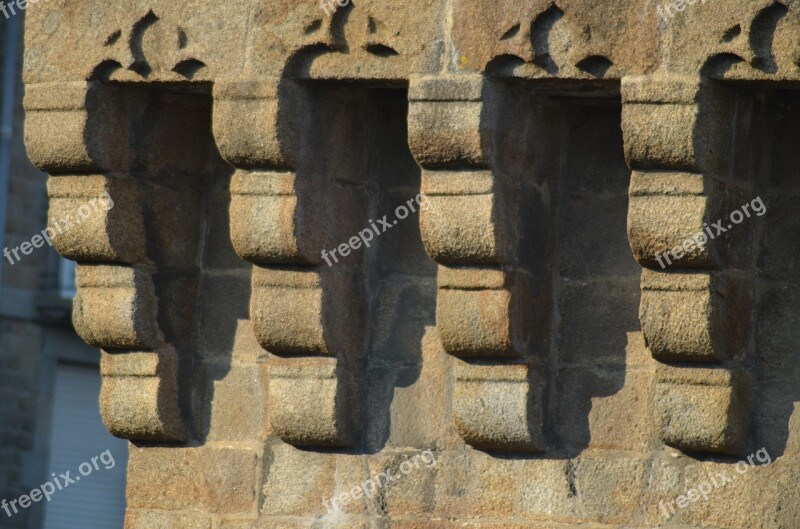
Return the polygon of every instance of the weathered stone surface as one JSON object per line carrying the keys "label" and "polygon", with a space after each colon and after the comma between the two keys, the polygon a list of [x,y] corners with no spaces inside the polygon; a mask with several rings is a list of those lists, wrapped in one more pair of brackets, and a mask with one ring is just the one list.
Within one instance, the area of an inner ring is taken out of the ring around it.
{"label": "weathered stone surface", "polygon": [[[130,452],[127,495],[129,508],[168,511],[179,510],[199,510],[217,514],[250,514],[257,508],[257,469],[260,459],[257,452],[250,448],[219,447],[209,446],[194,448],[144,448],[132,446]],[[161,486],[153,486],[157,481]]]}
{"label": "weathered stone surface", "polygon": [[[421,514],[428,517],[433,510],[436,496],[436,478],[438,471],[436,466],[428,466],[418,460],[416,465],[412,463],[413,458],[420,453],[416,451],[396,451],[392,453],[380,454],[371,459],[367,467],[371,476],[385,475],[382,479],[383,486],[379,488],[376,497],[378,505],[390,512],[395,512],[398,516],[417,515]],[[383,473],[387,473],[390,479]]]}
{"label": "weathered stone surface", "polygon": [[48,185],[48,195],[50,199],[49,217],[51,222],[53,244],[62,255],[77,261],[119,262],[133,264],[146,260],[142,213],[138,209],[140,202],[135,181],[99,176],[65,176],[50,178]]}
{"label": "weathered stone surface", "polygon": [[[449,384],[452,374],[452,357],[448,356],[442,347],[440,338],[435,327],[426,327],[422,342],[422,365],[417,378],[413,384],[408,385],[403,383],[406,378],[395,366],[390,365],[381,369],[371,369],[366,376],[373,383],[376,390],[385,390],[386,386],[385,378],[396,377],[394,390],[387,398],[391,399],[390,412],[388,416],[382,412],[384,406],[374,405],[366,410],[367,414],[381,415],[380,420],[375,422],[384,428],[368,432],[370,444],[375,443],[378,447],[382,447],[382,440],[378,434],[385,428],[391,432],[385,445],[398,449],[425,449],[442,450],[461,446],[461,442],[455,430],[451,415]],[[378,399],[369,395],[369,401],[377,404]],[[417,373],[416,369],[410,368],[410,373]],[[420,409],[426,409],[427,413],[419,413]],[[385,376],[380,378],[379,373]]]}
{"label": "weathered stone surface", "polygon": [[[331,2],[142,0],[121,4],[52,0],[31,5],[26,14],[26,137],[32,162],[50,173],[51,216],[62,216],[106,191],[116,205],[53,239],[60,253],[80,262],[74,325],[86,342],[103,348],[101,404],[111,432],[137,441],[130,463],[127,527],[203,528],[594,529],[649,528],[796,529],[800,524],[795,483],[798,473],[797,273],[796,222],[800,64],[797,2],[755,0],[702,2],[582,1]],[[774,452],[775,464],[666,520],[660,507],[708,471],[724,471],[761,445]],[[699,246],[684,242],[761,195],[768,209]],[[329,512],[325,502],[388,470],[398,478]],[[422,450],[433,450],[437,465],[396,473]],[[396,208],[416,196],[420,208],[403,218]],[[660,254],[679,251],[662,270]]]}
{"label": "weathered stone surface", "polygon": [[[472,271],[450,271],[441,269],[437,305],[437,315],[445,349],[452,354],[463,357],[520,356],[523,352],[524,342],[523,330],[519,328],[529,324],[521,318],[514,318],[515,312],[512,308],[515,296],[521,296],[522,292],[513,292],[519,288],[518,284],[509,285],[514,279],[506,278],[500,271],[487,276],[483,288],[471,288],[472,279]],[[482,278],[473,280],[480,282]]]}
{"label": "weathered stone surface", "polygon": [[[756,457],[755,452],[742,459],[725,463],[697,462],[686,467],[686,488],[697,488],[704,482],[711,484],[712,490],[706,502],[702,497],[697,501],[690,501],[682,514],[682,520],[687,524],[713,523],[719,526],[743,529],[760,523],[764,516],[771,517],[768,526],[780,529],[791,527],[798,519],[798,511],[796,505],[786,501],[786,496],[783,490],[786,484],[797,478],[797,471],[783,460],[776,460],[767,452],[768,457],[758,458],[764,456],[763,452]],[[719,503],[724,503],[730,507],[724,510],[716,509],[712,506]],[[755,464],[751,465],[748,458]]]}
{"label": "weathered stone surface", "polygon": [[329,446],[345,446],[353,442],[353,421],[357,420],[359,410],[352,375],[344,372],[344,368],[336,359],[320,358],[282,361],[278,358],[272,358],[269,367],[269,400],[272,406],[270,417],[271,429],[284,440],[296,445]]}
{"label": "weathered stone surface", "polygon": [[537,519],[549,519],[569,524],[587,516],[605,523],[617,523],[624,519],[636,519],[641,503],[648,472],[644,461],[633,458],[620,458],[590,452],[576,460],[549,460],[524,462],[523,475],[534,472],[540,477],[523,485],[520,501],[523,515]]}
{"label": "weathered stone surface", "polygon": [[[508,1],[492,5],[476,1],[460,0],[454,8],[453,30],[455,54],[448,67],[482,72],[494,58],[499,69],[506,65],[498,59],[507,58],[515,75],[534,78],[558,77],[591,79],[597,77],[615,78],[631,71],[644,71],[656,63],[660,45],[657,35],[658,19],[653,10],[636,1],[618,1],[601,8],[594,4],[577,1],[563,2],[557,6],[543,0],[524,4]],[[610,11],[616,14],[616,23],[612,31],[606,22]]]}
{"label": "weathered stone surface", "polygon": [[264,468],[263,503],[260,508],[266,515],[297,515],[310,514],[315,517],[327,512],[322,500],[328,500],[335,492],[335,482],[336,462],[334,457],[329,457],[325,454],[299,450],[286,444],[268,445],[266,457],[269,464]]}
{"label": "weathered stone surface", "polygon": [[[195,417],[207,419],[208,423],[198,425],[198,430],[208,432],[206,439],[211,442],[260,442],[268,438],[269,428],[267,417],[267,405],[269,381],[266,363],[256,364],[246,364],[234,363],[230,365],[211,363],[201,366],[195,366],[196,374],[204,373],[207,382],[202,386],[206,391],[204,395],[198,395],[198,399],[204,403],[203,408],[198,410]],[[242,402],[247,402],[248,406],[242,406]]]}
{"label": "weathered stone surface", "polygon": [[213,525],[213,521],[211,517],[196,513],[176,513],[174,514],[161,512],[141,510],[129,510],[126,516],[125,525],[125,529],[212,529]]}
{"label": "weathered stone surface", "polygon": [[494,457],[480,452],[469,453],[452,451],[437,454],[435,478],[436,498],[432,518],[442,518],[455,509],[461,508],[465,519],[498,518],[509,516],[514,511],[518,494],[518,476],[521,469],[521,462],[508,459],[498,464]]}
{"label": "weathered stone surface", "polygon": [[79,268],[76,281],[78,290],[73,309],[73,321],[79,335],[90,344],[100,347],[120,349],[134,349],[155,347],[160,339],[155,325],[156,315],[156,306],[155,294],[150,274],[146,271],[120,266],[96,265],[84,265]]}
{"label": "weathered stone surface", "polygon": [[661,366],[657,375],[655,404],[660,438],[666,443],[690,451],[711,450],[740,456],[749,444],[747,439],[749,398],[749,381],[740,373],[723,369],[681,368]]}
{"label": "weathered stone surface", "polygon": [[128,352],[102,353],[101,372],[103,379],[99,400],[104,423],[107,429],[118,437],[141,440],[181,441],[185,439],[186,432],[178,405],[178,359],[175,351],[167,349],[159,352]]}
{"label": "weathered stone surface", "polygon": [[626,158],[633,169],[652,169],[706,172],[713,174],[727,169],[728,137],[732,130],[732,102],[724,89],[706,82],[699,76],[664,75],[660,76],[633,76],[624,78],[622,84],[622,95],[624,104],[622,116]]}
{"label": "weathered stone surface", "polygon": [[[99,85],[70,78],[54,77],[51,81],[27,87],[25,103],[27,120],[25,141],[31,160],[41,169],[55,173],[110,170],[119,166],[125,153],[122,147],[128,140],[123,124],[126,116],[109,96],[109,92]],[[102,130],[96,125],[100,122],[115,124],[107,130]],[[89,115],[89,108],[92,108],[92,121]],[[98,113],[103,118],[97,121]]]}
{"label": "weathered stone surface", "polygon": [[544,451],[545,446],[542,430],[541,396],[543,391],[541,379],[534,371],[523,365],[494,366],[470,364],[459,362],[455,369],[454,407],[453,411],[456,428],[467,444],[483,449]]}
{"label": "weathered stone surface", "polygon": [[[613,367],[591,369],[579,367],[561,368],[557,389],[559,400],[556,406],[555,428],[563,443],[577,448],[586,446],[598,450],[623,450],[638,451],[645,450],[652,442],[656,426],[653,420],[654,392],[652,370],[638,369],[629,365],[624,375],[622,369]],[[612,426],[620,422],[627,424],[625,429]]]}

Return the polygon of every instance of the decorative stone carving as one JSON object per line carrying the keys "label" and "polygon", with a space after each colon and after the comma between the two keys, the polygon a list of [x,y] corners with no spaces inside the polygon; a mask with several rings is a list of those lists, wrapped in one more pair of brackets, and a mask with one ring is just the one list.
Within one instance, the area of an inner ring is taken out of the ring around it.
{"label": "decorative stone carving", "polygon": [[800,77],[800,46],[796,40],[796,29],[800,20],[796,6],[791,2],[766,0],[720,5],[715,9],[707,5],[701,5],[681,24],[670,24],[666,27],[673,52],[663,66],[670,71],[685,73],[698,72],[706,78],[733,81],[758,80],[762,82],[781,82]]}
{"label": "decorative stone carving", "polygon": [[173,78],[177,81],[195,78],[206,66],[203,62],[199,60],[188,50],[190,42],[185,30],[180,27],[175,27],[168,31],[162,26],[160,18],[150,9],[145,15],[124,31],[120,29],[113,30],[103,44],[109,50],[107,59],[98,64],[92,74],[92,78],[107,81],[136,81],[145,80],[153,76],[161,80],[169,80]]}
{"label": "decorative stone carving", "polygon": [[[658,53],[657,22],[655,18],[620,20],[614,31],[610,31],[604,21],[604,9],[586,2],[538,0],[522,6],[512,0],[491,4],[472,0],[459,0],[454,7],[453,31],[455,52],[450,63],[451,70],[488,71],[525,78],[546,79],[619,79],[625,72],[642,71],[655,62]],[[637,2],[627,2],[626,8],[634,12]]]}

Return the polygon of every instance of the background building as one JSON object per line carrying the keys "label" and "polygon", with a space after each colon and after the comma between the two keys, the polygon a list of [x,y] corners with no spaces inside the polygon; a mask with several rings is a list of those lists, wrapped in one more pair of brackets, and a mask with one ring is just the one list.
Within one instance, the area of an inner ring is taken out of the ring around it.
{"label": "background building", "polygon": [[[59,257],[51,247],[45,244],[19,260],[3,258],[0,264],[0,498],[10,502],[69,469],[75,475],[80,464],[106,450],[111,450],[116,462],[115,469],[98,471],[53,496],[51,501],[40,501],[16,514],[9,506],[10,516],[0,509],[0,529],[105,529],[122,526],[125,505],[124,496],[127,443],[108,434],[101,421],[97,399],[100,390],[99,351],[81,341],[72,328],[70,314],[74,291],[74,264]],[[0,248],[16,248],[36,235],[47,225],[46,174],[39,171],[28,160],[23,140],[24,114],[22,106],[24,87],[21,81],[24,17],[20,14],[9,19],[0,15],[0,74],[1,78],[0,107]]]}

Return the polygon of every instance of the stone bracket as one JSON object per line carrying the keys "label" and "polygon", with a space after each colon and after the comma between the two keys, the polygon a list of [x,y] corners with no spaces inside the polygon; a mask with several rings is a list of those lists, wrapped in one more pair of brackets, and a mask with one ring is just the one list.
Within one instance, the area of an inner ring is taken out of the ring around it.
{"label": "stone bracket", "polygon": [[350,216],[337,213],[331,203],[341,208],[352,198],[323,192],[329,185],[320,174],[297,173],[303,142],[299,128],[305,103],[303,89],[292,81],[270,80],[215,84],[214,133],[222,156],[238,169],[231,182],[231,237],[235,251],[242,259],[254,263],[250,313],[256,339],[270,354],[270,419],[273,431],[285,442],[298,446],[350,447],[358,438],[357,383],[363,354],[364,294],[352,264],[341,263],[331,267],[324,264],[322,253],[356,233]]}
{"label": "stone bracket", "polygon": [[109,95],[113,88],[94,82],[27,84],[24,105],[26,113],[25,141],[29,157],[38,168],[51,174],[66,173],[100,173],[120,168],[126,153],[126,147],[129,143],[129,129],[123,121],[128,118],[128,113],[118,106],[118,101]]}
{"label": "stone bracket", "polygon": [[463,358],[525,358],[530,338],[532,316],[524,304],[528,297],[529,288],[527,276],[520,272],[507,272],[502,270],[453,268],[440,266],[438,279],[437,322],[444,347],[448,353]]}
{"label": "stone bracket", "polygon": [[748,296],[747,280],[718,272],[683,273],[659,272],[643,269],[641,283],[642,295],[640,307],[640,320],[646,343],[655,358],[661,361],[721,362],[731,360],[742,360],[746,353],[746,329],[749,323],[748,309],[751,301]]}
{"label": "stone bracket", "polygon": [[[744,235],[719,237],[711,225],[739,206],[740,189],[729,177],[729,140],[732,129],[732,99],[727,89],[698,77],[647,76],[622,79],[623,129],[626,158],[634,170],[631,181],[628,220],[628,237],[634,256],[642,266],[640,320],[646,344],[660,364],[656,417],[662,442],[692,452],[739,453],[745,445],[748,420],[746,387],[738,381],[747,374],[722,365],[739,365],[746,358],[752,302],[748,280],[742,272],[734,270],[736,249],[746,247]],[[667,364],[674,362],[703,363],[704,367],[691,368]]]}
{"label": "stone bracket", "polygon": [[[423,242],[429,255],[440,264],[437,301],[437,324],[445,351],[456,357],[481,361],[480,367],[459,361],[453,405],[456,428],[466,443],[488,450],[536,452],[544,450],[541,403],[542,377],[532,375],[530,344],[532,317],[524,302],[530,301],[527,272],[517,268],[518,236],[514,208],[503,202],[511,199],[508,193],[499,192],[502,175],[492,168],[494,132],[487,120],[484,98],[485,79],[478,75],[412,78],[409,93],[409,142],[414,156],[423,169],[421,191],[429,197],[431,207],[422,213],[420,223]],[[510,365],[497,363],[503,359],[518,362]]]}
{"label": "stone bracket", "polygon": [[154,263],[149,255],[144,218],[145,204],[157,209],[172,206],[178,196],[176,191],[167,189],[153,194],[158,199],[148,203],[144,195],[142,175],[133,175],[130,169],[132,113],[115,85],[96,82],[34,83],[27,86],[24,104],[26,109],[26,143],[30,157],[39,168],[52,174],[48,181],[50,204],[48,234],[59,253],[77,262],[77,292],[73,305],[73,322],[77,332],[87,343],[103,349],[101,405],[103,420],[111,433],[127,439],[178,443],[186,439],[187,431],[179,406],[178,375],[178,354],[159,328],[157,295],[154,279],[164,267],[180,266],[188,258],[182,255],[170,256],[165,263]]}
{"label": "stone bracket", "polygon": [[273,430],[282,440],[296,446],[319,446],[342,447],[352,446],[357,440],[357,429],[354,422],[359,416],[359,399],[353,371],[345,368],[338,358],[307,357],[286,359],[271,356],[269,368],[270,381],[269,386],[270,417]]}
{"label": "stone bracket", "polygon": [[178,404],[178,354],[174,349],[166,347],[156,351],[116,351],[112,352],[102,351],[101,364],[102,383],[100,397],[100,404],[104,423],[109,432],[118,437],[143,441],[184,441],[186,434]]}

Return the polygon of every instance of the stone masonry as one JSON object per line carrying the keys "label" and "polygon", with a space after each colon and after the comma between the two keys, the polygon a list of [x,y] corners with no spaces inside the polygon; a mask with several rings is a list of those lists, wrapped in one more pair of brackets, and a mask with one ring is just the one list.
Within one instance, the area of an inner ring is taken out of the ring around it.
{"label": "stone masonry", "polygon": [[[126,529],[457,529],[646,529],[800,529],[800,293],[800,215],[800,116],[800,2],[793,0],[608,0],[431,0],[342,2],[332,11],[312,0],[129,0],[41,0],[27,9],[25,63],[26,144],[31,161],[48,173],[51,217],[108,191],[116,206],[53,240],[59,253],[79,263],[72,321],[83,340],[103,350],[101,408],[109,431],[131,441]],[[682,495],[718,473],[737,477],[699,500]],[[369,494],[351,493],[358,484],[386,470],[399,478]],[[735,226],[717,223],[757,198],[766,208]],[[429,449],[437,462],[399,475],[405,462]],[[683,242],[717,224],[723,229],[702,245]],[[738,464],[761,449],[770,464]],[[657,257],[673,252],[665,268]]]}

